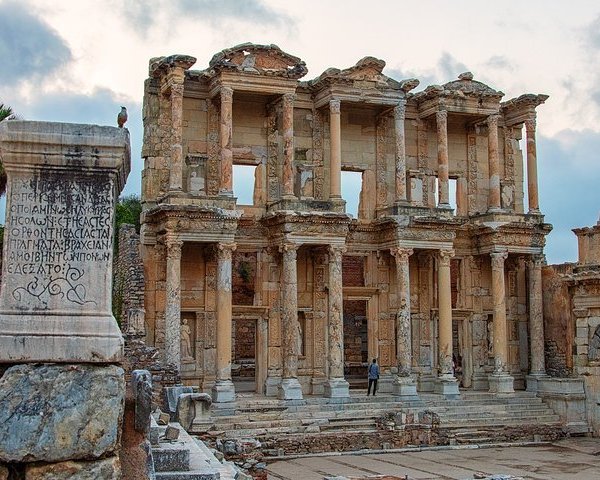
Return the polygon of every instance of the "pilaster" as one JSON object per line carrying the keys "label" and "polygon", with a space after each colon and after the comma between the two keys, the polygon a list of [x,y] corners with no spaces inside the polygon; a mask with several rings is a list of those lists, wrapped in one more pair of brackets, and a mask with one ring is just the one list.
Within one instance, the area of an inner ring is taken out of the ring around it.
{"label": "pilaster", "polygon": [[233,88],[222,86],[220,92],[221,105],[220,120],[220,146],[221,152],[220,156],[221,172],[219,192],[222,195],[233,196],[232,172],[233,164],[232,139],[232,118]]}
{"label": "pilaster", "polygon": [[449,171],[448,148],[447,125],[447,116],[448,114],[446,110],[438,110],[436,113],[437,139],[438,149],[438,208],[450,208],[449,199]]}
{"label": "pilaster", "polygon": [[329,103],[330,111],[330,198],[341,198],[341,101],[338,99],[331,99]]}

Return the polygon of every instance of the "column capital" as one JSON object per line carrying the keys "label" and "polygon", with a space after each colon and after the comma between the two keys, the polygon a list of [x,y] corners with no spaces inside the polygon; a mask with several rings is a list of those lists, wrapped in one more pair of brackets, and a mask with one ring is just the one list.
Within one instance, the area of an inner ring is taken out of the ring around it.
{"label": "column capital", "polygon": [[532,268],[540,268],[544,266],[545,262],[545,255],[543,254],[534,254],[529,257],[529,259],[528,263],[531,269]]}
{"label": "column capital", "polygon": [[496,252],[490,252],[492,268],[495,269],[503,269],[504,267],[504,263],[506,259],[508,256],[508,252],[506,251],[500,251]]}
{"label": "column capital", "polygon": [[230,102],[234,99],[233,98],[234,89],[228,86],[221,86],[220,91],[220,95],[221,101],[226,101]]}
{"label": "column capital", "polygon": [[447,119],[448,113],[446,109],[441,109],[437,111],[436,112],[436,121],[438,122],[443,121],[447,121]]}
{"label": "column capital", "polygon": [[338,98],[333,98],[329,100],[330,113],[335,114],[340,114],[341,110],[341,102]]}
{"label": "column capital", "polygon": [[408,261],[409,257],[414,253],[414,250],[409,248],[398,247],[394,247],[389,249],[392,256],[394,256],[397,261],[404,261],[404,262]]}
{"label": "column capital", "polygon": [[441,249],[438,253],[438,257],[441,265],[444,266],[450,266],[450,262],[452,257],[454,257],[455,253],[456,252],[452,249]]}
{"label": "column capital", "polygon": [[235,243],[217,243],[217,255],[218,259],[231,259],[234,251],[236,250],[237,246]]}
{"label": "column capital", "polygon": [[500,116],[497,112],[493,114],[489,115],[486,120],[486,122],[488,126],[488,128],[491,128],[498,127],[498,121]]}
{"label": "column capital", "polygon": [[406,108],[406,99],[400,99],[397,105],[394,107],[393,112],[395,118],[398,119],[403,119],[405,118]]}
{"label": "column capital", "polygon": [[285,93],[282,95],[282,99],[284,103],[292,103],[294,102],[296,98],[296,94],[294,93]]}
{"label": "column capital", "polygon": [[330,263],[332,262],[337,263],[341,262],[341,260],[343,255],[347,250],[347,249],[345,245],[329,245],[328,248],[329,259]]}
{"label": "column capital", "polygon": [[183,96],[184,88],[184,84],[182,83],[174,83],[170,85],[169,93],[171,97],[176,96]]}
{"label": "column capital", "polygon": [[527,132],[531,132],[536,130],[537,122],[535,113],[533,113],[533,115],[528,118],[524,121],[526,129]]}
{"label": "column capital", "polygon": [[295,243],[289,242],[287,242],[282,244],[277,248],[279,248],[279,252],[285,254],[293,254],[295,255],[300,245]]}
{"label": "column capital", "polygon": [[176,237],[166,237],[165,242],[166,247],[167,251],[167,259],[174,259],[181,258],[181,250],[184,242],[180,240]]}

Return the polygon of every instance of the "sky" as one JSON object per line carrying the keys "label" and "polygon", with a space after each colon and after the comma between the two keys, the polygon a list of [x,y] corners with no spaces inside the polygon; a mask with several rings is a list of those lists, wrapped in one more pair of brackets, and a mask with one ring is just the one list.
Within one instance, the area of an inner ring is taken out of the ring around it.
{"label": "sky", "polygon": [[24,119],[114,125],[121,105],[128,107],[132,149],[132,170],[123,194],[139,194],[142,164],[140,157],[142,137],[141,105],[149,58],[177,53],[191,55],[199,59],[193,69],[205,69],[214,53],[242,42],[274,44],[306,61],[309,72],[305,79],[315,78],[328,67],[347,68],[366,55],[386,60],[385,74],[396,79],[415,77],[421,80],[421,88],[453,80],[467,69],[479,80],[505,93],[504,101],[524,93],[543,93],[551,96],[538,110],[537,132],[540,209],[554,229],[547,239],[546,253],[549,264],[577,260],[577,241],[570,229],[597,224],[600,207],[600,3],[596,0],[507,0],[501,2],[421,0],[417,2],[382,0],[373,3],[354,0],[149,0],[0,0],[0,103],[9,104]]}

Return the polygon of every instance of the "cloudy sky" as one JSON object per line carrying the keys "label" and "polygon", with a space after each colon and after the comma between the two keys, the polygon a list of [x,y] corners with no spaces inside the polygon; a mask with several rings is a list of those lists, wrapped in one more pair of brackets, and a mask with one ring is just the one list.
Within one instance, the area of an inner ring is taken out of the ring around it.
{"label": "cloudy sky", "polygon": [[600,207],[600,3],[596,0],[542,0],[487,2],[466,0],[409,2],[405,1],[307,0],[292,2],[288,0],[0,0],[0,101],[9,104],[25,119],[93,123],[113,125],[121,105],[128,106],[134,163],[124,194],[140,193],[141,102],[149,58],[176,53],[189,54],[199,58],[195,68],[204,69],[215,52],[242,42],[273,43],[306,61],[311,79],[330,66],[346,68],[368,54],[387,61],[386,74],[395,78],[418,77],[424,85],[454,80],[460,72],[471,70],[476,78],[506,93],[505,100],[526,92],[550,94],[550,100],[538,109],[538,155],[541,209],[555,229],[548,238],[547,257],[550,263],[576,260],[576,239],[569,229],[597,223]]}

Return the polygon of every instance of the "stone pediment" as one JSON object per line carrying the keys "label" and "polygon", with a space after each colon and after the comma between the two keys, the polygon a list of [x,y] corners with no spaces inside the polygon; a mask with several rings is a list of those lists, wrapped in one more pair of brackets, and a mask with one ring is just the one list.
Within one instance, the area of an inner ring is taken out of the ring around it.
{"label": "stone pediment", "polygon": [[283,51],[276,45],[261,45],[249,43],[245,43],[224,50],[214,55],[209,64],[209,68],[216,72],[226,70],[239,72],[252,75],[257,75],[281,77],[294,79],[298,79],[304,76],[308,71],[303,61],[299,58],[291,55]]}
{"label": "stone pediment", "polygon": [[405,93],[415,88],[420,82],[416,79],[410,79],[399,82],[383,74],[383,69],[386,65],[385,61],[373,57],[367,56],[358,61],[355,65],[349,68],[342,70],[335,68],[329,68],[318,77],[309,82],[309,86],[318,88],[338,83],[345,84],[359,88],[378,88],[398,90],[403,90]]}
{"label": "stone pediment", "polygon": [[428,87],[422,92],[418,93],[415,97],[418,101],[422,101],[437,97],[474,97],[479,98],[486,97],[498,101],[504,96],[503,92],[495,90],[484,83],[474,80],[472,72],[466,72],[459,75],[458,79],[447,83],[443,85],[432,85]]}

